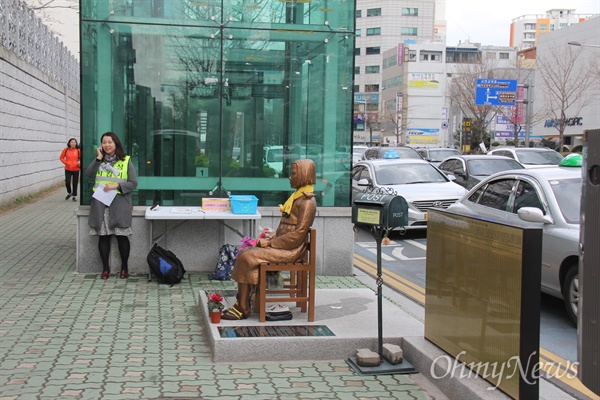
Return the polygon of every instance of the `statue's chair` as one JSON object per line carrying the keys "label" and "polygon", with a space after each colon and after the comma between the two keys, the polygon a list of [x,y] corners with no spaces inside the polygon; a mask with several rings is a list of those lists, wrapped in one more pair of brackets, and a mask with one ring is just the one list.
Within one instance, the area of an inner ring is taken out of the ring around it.
{"label": "statue's chair", "polygon": [[[259,312],[259,322],[266,322],[266,313],[267,303],[272,303],[295,302],[297,307],[300,307],[301,312],[308,312],[308,322],[314,322],[315,291],[316,267],[316,230],[312,227],[307,234],[307,254],[304,258],[304,262],[289,263],[285,262],[277,263],[261,263],[259,269],[259,279],[256,306]],[[267,274],[270,272],[285,272],[290,273],[284,275],[283,287],[269,289]]]}

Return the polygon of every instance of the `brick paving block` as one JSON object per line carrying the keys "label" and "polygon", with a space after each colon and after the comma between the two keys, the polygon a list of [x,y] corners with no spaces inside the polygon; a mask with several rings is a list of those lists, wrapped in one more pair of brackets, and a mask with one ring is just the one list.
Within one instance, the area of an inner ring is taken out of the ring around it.
{"label": "brick paving block", "polygon": [[[408,388],[404,391],[396,390],[389,391],[392,396],[404,396],[404,398],[409,398],[417,400],[431,400],[431,398],[425,391],[421,390],[415,390],[414,386],[411,388],[406,387]],[[400,397],[395,397],[398,398],[402,398]]]}
{"label": "brick paving block", "polygon": [[82,389],[81,399],[102,399],[103,397],[102,392],[103,394],[103,389],[101,388],[89,388],[85,389]]}

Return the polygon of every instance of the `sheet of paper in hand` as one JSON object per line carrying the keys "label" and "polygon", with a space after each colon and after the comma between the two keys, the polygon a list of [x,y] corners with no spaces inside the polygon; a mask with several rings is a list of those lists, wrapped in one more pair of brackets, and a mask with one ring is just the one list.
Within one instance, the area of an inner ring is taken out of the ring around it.
{"label": "sheet of paper in hand", "polygon": [[103,184],[99,184],[95,192],[94,192],[92,197],[96,199],[106,205],[109,206],[117,195],[117,191],[115,190],[109,190],[105,192],[104,189],[105,185]]}

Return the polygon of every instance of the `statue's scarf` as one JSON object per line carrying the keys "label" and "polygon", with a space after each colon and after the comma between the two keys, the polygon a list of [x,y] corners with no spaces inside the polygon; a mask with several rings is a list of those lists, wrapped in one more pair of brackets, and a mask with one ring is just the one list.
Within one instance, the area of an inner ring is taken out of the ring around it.
{"label": "statue's scarf", "polygon": [[306,185],[297,189],[288,199],[284,204],[280,206],[280,211],[288,215],[290,215],[290,214],[293,204],[294,201],[302,196],[304,192],[308,192],[310,193],[314,192],[314,188],[313,185]]}

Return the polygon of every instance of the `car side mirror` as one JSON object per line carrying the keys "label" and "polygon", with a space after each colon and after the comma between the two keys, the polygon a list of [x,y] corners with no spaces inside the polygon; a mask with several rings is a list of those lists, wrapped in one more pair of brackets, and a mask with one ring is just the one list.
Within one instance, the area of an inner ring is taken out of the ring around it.
{"label": "car side mirror", "polygon": [[538,208],[534,207],[523,207],[518,209],[517,213],[520,219],[524,221],[548,224],[553,224],[553,219],[543,214],[542,210]]}
{"label": "car side mirror", "polygon": [[357,183],[358,186],[369,186],[370,184],[369,180],[366,178],[361,178]]}
{"label": "car side mirror", "polygon": [[453,175],[461,177],[465,179],[467,179],[467,176],[463,169],[456,169],[453,174]]}

